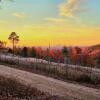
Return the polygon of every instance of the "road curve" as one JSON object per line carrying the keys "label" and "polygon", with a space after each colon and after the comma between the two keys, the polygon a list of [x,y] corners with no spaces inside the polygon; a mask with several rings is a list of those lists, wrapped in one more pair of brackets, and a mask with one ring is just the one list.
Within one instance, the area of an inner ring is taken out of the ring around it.
{"label": "road curve", "polygon": [[40,75],[39,75],[25,71],[19,70],[12,68],[11,68],[7,66],[0,65],[0,75],[8,77],[15,78],[19,80],[24,84],[29,84],[33,87],[35,87],[40,90],[45,92],[49,92],[50,94],[62,96],[66,97],[66,100],[100,100],[100,90],[87,87],[79,85],[80,84],[76,84],[64,82],[59,80],[44,76]]}

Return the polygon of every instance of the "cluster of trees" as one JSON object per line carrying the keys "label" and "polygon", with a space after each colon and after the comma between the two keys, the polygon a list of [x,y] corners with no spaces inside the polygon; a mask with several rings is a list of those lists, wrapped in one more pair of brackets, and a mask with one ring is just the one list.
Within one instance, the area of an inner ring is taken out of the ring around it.
{"label": "cluster of trees", "polygon": [[[17,55],[25,57],[32,57],[40,59],[44,59],[50,61],[59,63],[72,64],[87,66],[94,66],[95,64],[99,64],[100,66],[100,54],[95,56],[89,54],[93,51],[88,50],[88,52],[84,53],[86,52],[83,52],[82,48],[78,47],[67,47],[65,46],[61,49],[56,49],[50,48],[50,45],[49,48],[45,49],[44,49],[40,47],[16,47],[15,43],[16,44],[18,41],[19,43],[19,36],[14,32],[13,32],[9,35],[8,39],[12,42],[12,47],[14,47],[7,52],[12,53],[14,54],[12,55]],[[6,42],[4,42],[0,41],[0,47],[4,47],[6,44]]]}
{"label": "cluster of trees", "polygon": [[0,41],[0,48],[5,48],[7,42],[3,41]]}
{"label": "cluster of trees", "polygon": [[[61,63],[70,64],[80,65],[87,66],[94,66],[95,64],[95,59],[100,59],[100,56],[96,57],[92,57],[94,56],[87,54],[89,53],[83,53],[82,49],[78,47],[65,47],[65,46],[61,49],[51,49],[53,48],[49,49],[50,48],[44,49],[40,47],[18,47],[16,48],[15,46],[15,54],[20,56],[27,57],[32,57],[40,59],[44,59],[49,61],[49,60],[53,62]],[[9,49],[9,51],[11,54],[13,50]],[[98,62],[100,62],[99,60]]]}
{"label": "cluster of trees", "polygon": [[98,53],[99,54],[95,57],[96,63],[96,67],[97,65],[100,69],[100,53]]}

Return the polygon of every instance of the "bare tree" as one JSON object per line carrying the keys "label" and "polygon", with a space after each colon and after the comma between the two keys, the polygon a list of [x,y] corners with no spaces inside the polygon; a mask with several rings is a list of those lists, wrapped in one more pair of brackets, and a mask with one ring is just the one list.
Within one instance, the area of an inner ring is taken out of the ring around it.
{"label": "bare tree", "polygon": [[12,32],[9,36],[9,38],[8,39],[12,42],[13,46],[13,56],[15,52],[14,53],[15,49],[15,44],[18,43],[19,39],[19,36],[14,32]]}

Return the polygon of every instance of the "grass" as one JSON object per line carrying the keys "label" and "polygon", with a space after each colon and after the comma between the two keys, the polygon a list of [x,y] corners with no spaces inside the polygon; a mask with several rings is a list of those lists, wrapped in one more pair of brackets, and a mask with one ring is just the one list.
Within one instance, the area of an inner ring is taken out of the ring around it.
{"label": "grass", "polygon": [[0,100],[64,100],[64,99],[57,96],[53,96],[47,93],[42,92],[38,90],[37,89],[30,86],[31,85],[25,86],[27,85],[22,85],[21,83],[14,79],[9,78],[1,76],[0,77]]}
{"label": "grass", "polygon": [[27,61],[17,63],[19,62],[12,60],[5,60],[0,62],[2,62],[2,64],[9,64],[10,67],[16,68],[18,69],[27,71],[35,73],[44,75],[52,77],[58,79],[66,81],[72,82],[76,83],[75,82],[83,85],[95,88],[100,88],[100,76],[95,74],[88,70],[85,70],[81,68],[72,68],[67,66],[61,67],[56,65],[56,66],[48,64],[46,64],[42,63],[42,64],[38,62],[39,63],[33,62],[35,63],[31,62],[27,62]]}

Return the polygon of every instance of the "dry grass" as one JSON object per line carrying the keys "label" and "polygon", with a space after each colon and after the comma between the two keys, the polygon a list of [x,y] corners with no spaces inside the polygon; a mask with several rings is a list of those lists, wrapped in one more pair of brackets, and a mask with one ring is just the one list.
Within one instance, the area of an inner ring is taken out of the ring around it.
{"label": "dry grass", "polygon": [[51,96],[50,94],[46,93],[40,91],[35,88],[33,88],[30,86],[22,85],[21,83],[14,79],[8,78],[7,78],[0,76],[0,100],[64,100],[64,99],[57,96]]}
{"label": "dry grass", "polygon": [[19,69],[24,70],[35,73],[41,74],[52,77],[62,80],[66,81],[77,82],[80,84],[81,84],[95,88],[100,88],[100,76],[94,73],[93,74],[91,70],[87,70],[80,68],[74,68],[67,66],[62,67],[55,65],[54,67],[54,65],[42,63],[42,64],[38,62],[39,63],[33,62],[28,62],[26,61],[18,63],[17,61],[6,60],[1,62],[3,62],[3,64],[9,64],[10,67],[13,67]]}

